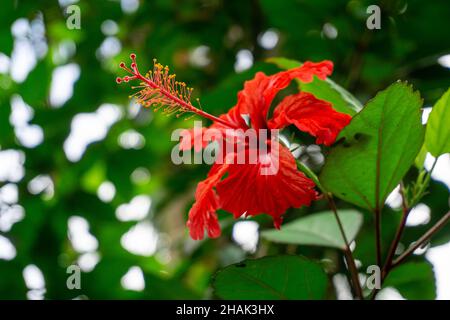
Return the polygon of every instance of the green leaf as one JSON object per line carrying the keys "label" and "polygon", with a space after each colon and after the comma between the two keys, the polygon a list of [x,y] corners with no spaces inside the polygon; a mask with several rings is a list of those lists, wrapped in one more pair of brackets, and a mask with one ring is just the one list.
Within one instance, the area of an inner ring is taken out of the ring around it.
{"label": "green leaf", "polygon": [[332,149],[320,175],[320,180],[324,188],[344,200],[359,206],[372,210],[383,207],[386,198],[399,182],[413,163],[422,145],[424,136],[424,129],[421,123],[421,116],[420,109],[422,105],[422,101],[418,92],[413,92],[412,87],[398,81],[377,94],[363,110],[354,117],[349,125],[343,129],[338,138],[343,140]]}
{"label": "green leaf", "polygon": [[[266,239],[274,242],[283,243],[303,245],[313,245],[345,249],[345,243],[340,232],[335,216],[332,211],[327,211],[314,214],[304,217],[283,225],[282,230],[270,230],[261,232],[261,236]],[[339,215],[345,231],[348,241],[354,240],[362,224],[363,220],[362,214],[354,210],[340,210]]]}
{"label": "green leaf", "polygon": [[421,148],[420,151],[416,157],[415,162],[415,164],[418,169],[422,169],[424,168],[424,164],[428,151],[426,145],[426,143],[424,143]]}
{"label": "green leaf", "polygon": [[[304,83],[298,82],[301,90],[307,92],[314,94],[318,98],[331,102],[336,111],[352,115],[362,109],[362,105],[360,103],[353,95],[329,78],[323,80],[316,78],[311,83]],[[285,69],[292,69],[301,66],[301,63],[297,61],[284,58],[271,58],[266,61],[276,64],[279,67]]]}
{"label": "green leaf", "polygon": [[445,94],[439,99],[432,109],[427,124],[425,143],[428,150],[435,158],[445,153],[450,153],[450,87]]}
{"label": "green leaf", "polygon": [[218,271],[213,280],[214,291],[216,296],[223,299],[292,299],[296,300],[313,299],[324,299],[328,284],[328,278],[324,271],[320,265],[304,257],[298,256],[287,256],[281,256],[265,257],[260,259],[248,260],[228,266]]}
{"label": "green leaf", "polygon": [[410,263],[406,263],[397,267],[390,272],[384,283],[383,287],[394,287],[407,299],[415,300],[422,299],[436,299],[436,291],[434,273],[431,264],[427,262],[412,262]]}

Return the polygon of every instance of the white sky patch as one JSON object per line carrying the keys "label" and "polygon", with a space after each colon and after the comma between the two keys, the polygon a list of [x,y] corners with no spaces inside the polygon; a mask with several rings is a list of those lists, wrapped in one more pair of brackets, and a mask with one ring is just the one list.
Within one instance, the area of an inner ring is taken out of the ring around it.
{"label": "white sky patch", "polygon": [[29,37],[33,45],[34,50],[38,59],[41,59],[47,55],[48,49],[47,41],[45,35],[45,26],[42,12],[38,11],[35,18],[30,22],[30,28]]}
{"label": "white sky patch", "polygon": [[325,23],[323,26],[322,30],[322,34],[327,38],[332,39],[336,39],[338,35],[338,31],[336,27],[333,24],[329,23]]}
{"label": "white sky patch", "polygon": [[11,63],[10,72],[12,79],[18,83],[24,82],[30,71],[34,68],[37,62],[37,58],[35,52],[32,42],[27,37],[31,30],[30,24],[28,20],[24,18],[19,18],[12,24],[11,31],[15,38],[12,55],[11,56]]}
{"label": "white sky patch", "polygon": [[0,231],[5,232],[9,232],[14,224],[20,221],[24,218],[25,214],[25,211],[23,207],[17,204],[9,206],[9,205],[0,204]]}
{"label": "white sky patch", "polygon": [[390,207],[394,209],[397,209],[401,208],[402,204],[402,197],[400,193],[400,185],[397,185],[397,186],[389,195],[386,200],[386,204]]}
{"label": "white sky patch", "polygon": [[432,110],[432,108],[430,107],[426,107],[422,109],[422,124],[426,124],[428,120],[430,114]]}
{"label": "white sky patch", "polygon": [[350,286],[347,280],[347,277],[343,274],[337,274],[333,276],[332,280],[335,287],[336,291],[337,300],[352,300],[352,294]]}
{"label": "white sky patch", "polygon": [[[444,154],[439,157],[436,164],[431,176],[434,179],[443,182],[450,190],[450,154]],[[424,165],[427,170],[430,170],[434,162],[434,157],[429,153],[428,153],[425,160],[425,164]]]}
{"label": "white sky patch", "polygon": [[118,24],[114,21],[109,19],[104,21],[103,21],[101,25],[101,29],[102,33],[106,36],[112,36],[118,33],[119,29]]}
{"label": "white sky patch", "polygon": [[19,18],[12,24],[11,29],[11,33],[12,33],[14,37],[18,37],[21,38],[26,37],[30,30],[30,26],[29,21],[25,18]]}
{"label": "white sky patch", "polygon": [[132,172],[130,176],[131,180],[134,184],[145,184],[149,182],[151,178],[151,174],[150,174],[149,170],[143,167],[138,167]]}
{"label": "white sky patch", "polygon": [[14,246],[9,239],[1,235],[0,236],[0,260],[11,260],[15,258],[17,253],[16,250]]}
{"label": "white sky patch", "polygon": [[23,271],[23,275],[25,282],[26,285],[28,289],[41,289],[45,288],[45,282],[44,277],[42,272],[37,266],[32,264],[25,267]]}
{"label": "white sky patch", "polygon": [[9,204],[14,204],[18,202],[18,194],[19,196],[17,184],[9,183],[0,188],[0,203],[3,202]]}
{"label": "white sky patch", "polygon": [[14,132],[21,145],[28,148],[34,148],[43,142],[44,138],[44,134],[43,130],[40,126],[35,124],[31,124],[20,128],[15,128]]}
{"label": "white sky patch", "polygon": [[139,7],[139,0],[121,0],[121,8],[123,12],[127,14],[131,14],[137,11]]}
{"label": "white sky patch", "polygon": [[123,235],[121,239],[121,243],[122,247],[131,253],[137,255],[145,256],[149,256],[153,255],[156,251],[158,243],[158,235],[157,231],[150,222],[140,222],[134,226],[127,232]]}
{"label": "white sky patch", "polygon": [[145,140],[144,136],[135,130],[131,129],[130,129],[120,134],[118,138],[118,142],[121,147],[125,149],[137,149],[135,150],[142,149],[145,145]]}
{"label": "white sky patch", "polygon": [[65,141],[63,147],[67,157],[70,161],[75,162],[79,161],[84,153],[88,145],[93,142],[99,141],[105,138],[110,127],[121,118],[122,114],[120,107],[112,104],[102,104],[97,110],[96,112],[90,113],[81,113],[74,116],[71,125],[71,130],[69,136]]}
{"label": "white sky patch", "polygon": [[258,233],[259,225],[254,221],[239,221],[234,224],[232,232],[232,237],[235,242],[245,251],[252,253],[256,251],[257,246],[259,238],[259,231]]}
{"label": "white sky patch", "polygon": [[59,44],[57,49],[53,51],[53,54],[52,59],[54,63],[54,64],[58,65],[67,63],[69,59],[75,55],[76,51],[76,45],[74,41],[66,39],[67,40],[62,40]]}
{"label": "white sky patch", "polygon": [[429,242],[424,244],[423,244],[419,247],[413,251],[414,256],[415,255],[419,255],[418,256],[422,255],[427,252],[427,251],[430,247],[430,243]]}
{"label": "white sky patch", "polygon": [[376,298],[376,300],[405,300],[405,298],[400,294],[398,290],[392,287],[386,287],[388,288],[383,288],[378,294]]}
{"label": "white sky patch", "polygon": [[77,263],[81,270],[85,272],[89,272],[93,271],[95,267],[98,263],[100,260],[100,255],[96,252],[89,252],[87,253],[81,254],[78,258]]}
{"label": "white sky patch", "polygon": [[264,32],[258,36],[258,42],[261,47],[267,50],[271,50],[271,49],[275,48],[279,41],[279,36],[278,32],[274,29],[269,29]]}
{"label": "white sky patch", "polygon": [[127,109],[128,117],[128,118],[133,119],[137,117],[140,112],[141,108],[142,108],[140,104],[136,102],[137,101],[133,98],[132,100],[131,98]]}
{"label": "white sky patch", "polygon": [[27,298],[30,300],[41,300],[44,298],[45,290],[45,280],[42,272],[37,266],[32,264],[25,267],[23,271],[23,275],[25,283],[28,289],[30,289],[27,294]]}
{"label": "white sky patch", "polygon": [[447,55],[444,55],[438,58],[438,63],[442,66],[446,68],[450,68],[450,54],[445,54]]}
{"label": "white sky patch", "polygon": [[408,226],[416,226],[426,224],[430,221],[431,214],[431,210],[430,209],[426,204],[420,203],[419,203],[411,210],[408,216],[406,224]]}
{"label": "white sky patch", "polygon": [[39,175],[35,177],[28,183],[27,188],[30,193],[34,195],[41,194],[39,193],[44,193],[46,199],[50,199],[53,197],[54,193],[54,185],[52,180],[49,175]]}
{"label": "white sky patch", "polygon": [[209,46],[201,45],[192,50],[189,55],[189,60],[192,65],[196,67],[200,67],[200,68],[208,66],[211,62],[211,60],[209,57],[210,50]]}
{"label": "white sky patch", "polygon": [[11,103],[11,111],[10,115],[9,120],[12,126],[19,127],[26,126],[30,120],[31,121],[34,115],[34,111],[32,107],[31,107],[23,101],[22,97],[18,95],[12,95],[10,103]]}
{"label": "white sky patch", "polygon": [[59,3],[61,7],[66,7],[72,4],[74,4],[78,2],[80,0],[58,0]]}
{"label": "white sky patch", "polygon": [[431,248],[430,248],[426,254],[426,257],[433,265],[436,278],[437,292],[437,300],[450,300],[450,272],[449,274],[450,266],[450,242],[447,244]]}
{"label": "white sky patch", "polygon": [[23,178],[24,174],[24,170],[25,154],[21,151],[10,149],[0,151],[0,181],[19,182]]}
{"label": "white sky patch", "polygon": [[122,49],[122,45],[120,41],[117,37],[113,36],[109,36],[104,39],[104,40],[97,51],[97,57],[100,59],[104,59],[111,58],[115,56],[120,53]]}
{"label": "white sky patch", "polygon": [[151,198],[146,195],[138,195],[133,198],[128,204],[122,204],[116,208],[116,214],[117,218],[121,221],[139,221],[147,217],[151,206]]}
{"label": "white sky patch", "polygon": [[116,189],[113,183],[109,181],[105,181],[98,187],[97,194],[98,198],[102,201],[107,203],[112,201],[116,193]]}
{"label": "white sky patch", "polygon": [[242,49],[241,51],[240,49],[236,55],[236,61],[234,65],[234,70],[238,73],[242,72],[252,67],[254,59],[251,51],[247,49]]}
{"label": "white sky patch", "polygon": [[38,289],[36,290],[29,290],[27,293],[27,299],[30,300],[44,300],[44,295],[46,291],[45,289]]}
{"label": "white sky patch", "polygon": [[84,218],[79,216],[71,216],[68,220],[68,236],[71,242],[73,247],[76,251],[81,253],[97,251],[98,247],[98,241],[89,231],[89,225],[88,221]]}
{"label": "white sky patch", "polygon": [[80,75],[80,68],[76,63],[71,63],[66,65],[58,67],[53,70],[52,77],[50,92],[50,103],[53,107],[58,108],[62,106],[72,97],[73,93],[73,89],[75,82],[79,79]]}
{"label": "white sky patch", "polygon": [[25,103],[21,97],[17,95],[13,95],[11,98],[11,112],[9,120],[14,129],[15,134],[20,144],[28,148],[33,148],[41,144],[44,138],[44,133],[41,127],[35,124],[29,124],[29,121],[31,121],[34,115],[34,110],[30,106]]}
{"label": "white sky patch", "polygon": [[141,268],[137,266],[132,266],[128,271],[122,278],[121,280],[121,284],[124,289],[135,291],[143,291],[145,288],[145,281],[143,272]]}

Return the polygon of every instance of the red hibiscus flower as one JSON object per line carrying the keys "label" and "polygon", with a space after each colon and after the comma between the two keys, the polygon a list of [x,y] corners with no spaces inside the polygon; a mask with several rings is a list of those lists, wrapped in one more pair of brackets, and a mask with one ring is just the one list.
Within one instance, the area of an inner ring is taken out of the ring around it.
{"label": "red hibiscus flower", "polygon": [[[131,70],[120,64],[133,76],[118,79],[118,82],[137,79],[142,81],[144,88],[136,96],[143,105],[165,105],[166,112],[194,112],[213,121],[209,129],[220,134],[225,142],[218,150],[222,160],[214,163],[206,179],[198,184],[195,196],[195,202],[190,210],[187,224],[192,238],[196,240],[204,238],[205,230],[210,238],[219,237],[221,232],[216,211],[222,209],[232,213],[235,218],[243,216],[253,216],[264,213],[272,216],[275,228],[280,228],[283,213],[290,207],[296,208],[306,205],[317,199],[314,182],[298,170],[296,162],[290,151],[271,135],[264,138],[259,137],[256,145],[247,143],[243,134],[250,129],[258,131],[282,129],[291,124],[315,137],[316,143],[330,146],[335,140],[340,130],[350,122],[351,116],[334,111],[330,103],[319,99],[310,93],[302,92],[285,97],[274,109],[272,117],[268,120],[268,115],[271,104],[277,93],[288,86],[294,78],[304,82],[312,82],[314,75],[323,80],[332,73],[333,65],[329,60],[318,63],[306,62],[300,67],[268,76],[259,71],[252,80],[245,82],[243,90],[238,93],[238,102],[228,113],[215,117],[193,106],[190,102],[190,93],[192,89],[187,89],[168,75],[168,69],[156,64],[151,76],[143,77],[137,69],[134,54]],[[181,140],[180,148],[185,150],[194,147],[196,151],[207,146],[209,141],[203,138],[208,129],[205,128]],[[262,147],[268,149],[266,153],[259,153],[255,161],[239,162],[237,158],[243,155],[245,159],[249,159],[250,153]],[[234,147],[229,152],[225,145],[238,145],[237,152]],[[269,174],[263,172],[269,168],[277,168]],[[200,144],[194,143],[200,134]],[[230,130],[235,133],[230,136]]]}

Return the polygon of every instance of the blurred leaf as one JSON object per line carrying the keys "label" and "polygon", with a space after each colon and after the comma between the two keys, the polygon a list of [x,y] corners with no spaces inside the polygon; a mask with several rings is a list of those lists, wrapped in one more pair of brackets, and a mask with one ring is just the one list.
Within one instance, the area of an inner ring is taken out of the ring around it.
{"label": "blurred leaf", "polygon": [[0,273],[3,275],[9,275],[7,276],[0,276],[0,300],[6,300],[25,299],[27,290],[25,283],[22,275],[23,267],[17,260],[9,261],[0,260]]}
{"label": "blurred leaf", "polygon": [[427,124],[425,142],[427,149],[435,158],[445,153],[450,152],[450,87],[446,92],[437,102],[432,109]]}
{"label": "blurred leaf", "polygon": [[251,260],[246,260],[240,263],[232,265],[218,271],[213,280],[214,291],[217,296],[223,299],[294,299],[300,300],[307,299],[321,299],[325,297],[328,281],[327,276],[320,265],[302,256],[274,256]]}
{"label": "blurred leaf", "polygon": [[2,45],[2,47],[0,51],[4,53],[9,56],[11,54],[13,47],[13,37],[9,30],[5,28],[1,28],[0,31],[0,42]]}
{"label": "blurred leaf", "polygon": [[[329,78],[323,80],[316,78],[310,83],[303,83],[299,82],[300,89],[303,91],[312,93],[318,98],[331,102],[335,110],[344,113],[352,115],[361,110],[362,106],[358,100],[353,95]],[[284,58],[271,58],[266,61],[276,64],[279,68],[288,69],[295,68],[301,66],[301,63],[297,61]]]}
{"label": "blurred leaf", "polygon": [[84,189],[87,191],[94,193],[96,192],[101,183],[105,181],[105,171],[106,171],[104,163],[100,162],[98,162],[91,166],[88,170],[81,178],[81,183]]}
{"label": "blurred leaf", "polygon": [[424,131],[421,121],[420,109],[422,104],[419,93],[413,91],[412,87],[400,82],[398,82],[377,94],[372,100],[368,102],[365,108],[353,118],[350,124],[341,131],[339,138],[344,139],[332,149],[321,173],[320,180],[326,189],[346,201],[371,210],[382,207],[387,197],[409,169],[421,147],[423,140]]}
{"label": "blurred leaf", "polygon": [[9,56],[10,56],[13,48],[13,40],[14,42],[13,36],[11,32],[11,23],[14,21],[15,17],[14,13],[15,9],[15,5],[13,1],[2,3],[2,9],[0,12],[0,51]]}
{"label": "blurred leaf", "polygon": [[406,263],[397,267],[390,272],[384,283],[383,287],[395,287],[406,299],[415,300],[427,299],[428,300],[436,298],[436,291],[434,274],[432,266],[429,262],[409,262],[411,263]]}
{"label": "blurred leaf", "polygon": [[[261,234],[262,237],[274,242],[281,243],[304,245],[314,245],[337,248],[341,249],[345,249],[345,243],[340,232],[334,213],[329,211],[312,214],[283,225],[281,230],[273,230],[263,231]],[[362,224],[363,220],[362,214],[354,210],[349,209],[347,210],[339,210],[339,216],[343,225],[347,238],[350,242],[354,240]]]}
{"label": "blurred leaf", "polygon": [[34,107],[46,105],[47,97],[49,91],[51,78],[51,72],[47,66],[46,63],[41,61],[30,73],[25,81],[20,88],[20,92],[24,101]]}

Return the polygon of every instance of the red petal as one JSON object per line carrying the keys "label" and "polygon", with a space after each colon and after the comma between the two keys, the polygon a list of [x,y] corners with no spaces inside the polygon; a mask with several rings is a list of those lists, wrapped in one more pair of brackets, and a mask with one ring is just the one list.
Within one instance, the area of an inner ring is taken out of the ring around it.
{"label": "red petal", "polygon": [[204,139],[204,135],[207,130],[207,128],[200,128],[185,129],[181,133],[179,148],[181,150],[190,150],[193,146],[195,152],[200,152],[202,148],[205,148],[208,144],[210,142]]}
{"label": "red petal", "polygon": [[[242,116],[243,113],[241,113],[237,106],[235,106],[229,110],[226,114],[222,114],[219,118],[223,119],[230,123],[234,125],[234,128],[247,129],[248,127],[243,117]],[[215,123],[210,127],[214,128],[221,129],[228,129],[223,124],[219,123]]]}
{"label": "red petal", "polygon": [[332,73],[333,65],[331,61],[324,61],[319,63],[306,62],[300,67],[268,76],[261,72],[257,72],[254,79],[245,82],[243,90],[238,93],[238,101],[236,106],[240,114],[249,114],[253,129],[257,129],[266,128],[266,117],[272,101],[277,93],[288,86],[291,81],[296,78],[303,82],[309,82],[313,80],[313,76],[317,75],[320,79],[324,79]]}
{"label": "red petal", "polygon": [[327,76],[331,75],[333,68],[333,62],[326,60],[316,63],[307,61],[301,66],[297,68],[292,69],[288,71],[291,75],[292,78],[297,78],[301,81],[306,83],[312,81],[315,74],[320,80],[325,80]]}
{"label": "red petal", "polygon": [[317,99],[313,94],[302,92],[287,97],[275,108],[273,117],[269,122],[269,127],[273,129],[277,128],[280,129],[290,124],[294,124],[299,129],[309,133],[317,138],[316,143],[330,146],[335,140],[341,129],[347,125],[351,121],[351,116],[335,111],[330,103],[323,100]]}
{"label": "red petal", "polygon": [[189,218],[187,224],[188,229],[189,227],[191,239],[198,240],[203,240],[205,228],[208,234],[208,237],[213,238],[220,236],[221,232],[216,212],[220,208],[218,196],[213,189],[222,177],[226,169],[226,165],[218,166],[219,165],[214,165],[211,170],[206,179],[198,184],[195,196],[196,201],[189,212]]}
{"label": "red petal", "polygon": [[[221,137],[223,141],[227,134],[226,130],[231,128],[225,126],[220,123],[214,123],[208,128],[204,127],[200,128],[184,129],[181,133],[179,148],[181,150],[189,150],[193,147],[196,152],[200,152],[202,148],[205,148],[211,141],[215,140],[220,137]],[[232,107],[226,114],[223,114],[219,117],[234,125],[234,129],[248,129],[247,125],[236,107]]]}
{"label": "red petal", "polygon": [[[297,208],[303,205],[309,205],[311,201],[317,199],[317,192],[314,190],[315,184],[301,172],[297,168],[296,162],[289,150],[276,142],[279,149],[279,155],[275,152],[271,152],[269,158],[269,162],[265,164],[260,161],[255,164],[233,164],[229,165],[227,170],[228,176],[217,184],[216,188],[223,209],[232,213],[236,219],[244,214],[247,215],[255,215],[265,213],[273,217],[275,227],[279,228],[282,220],[282,215],[288,208],[293,207]],[[261,170],[268,167],[270,165],[278,166],[278,170],[275,174],[269,175],[263,175]]]}

